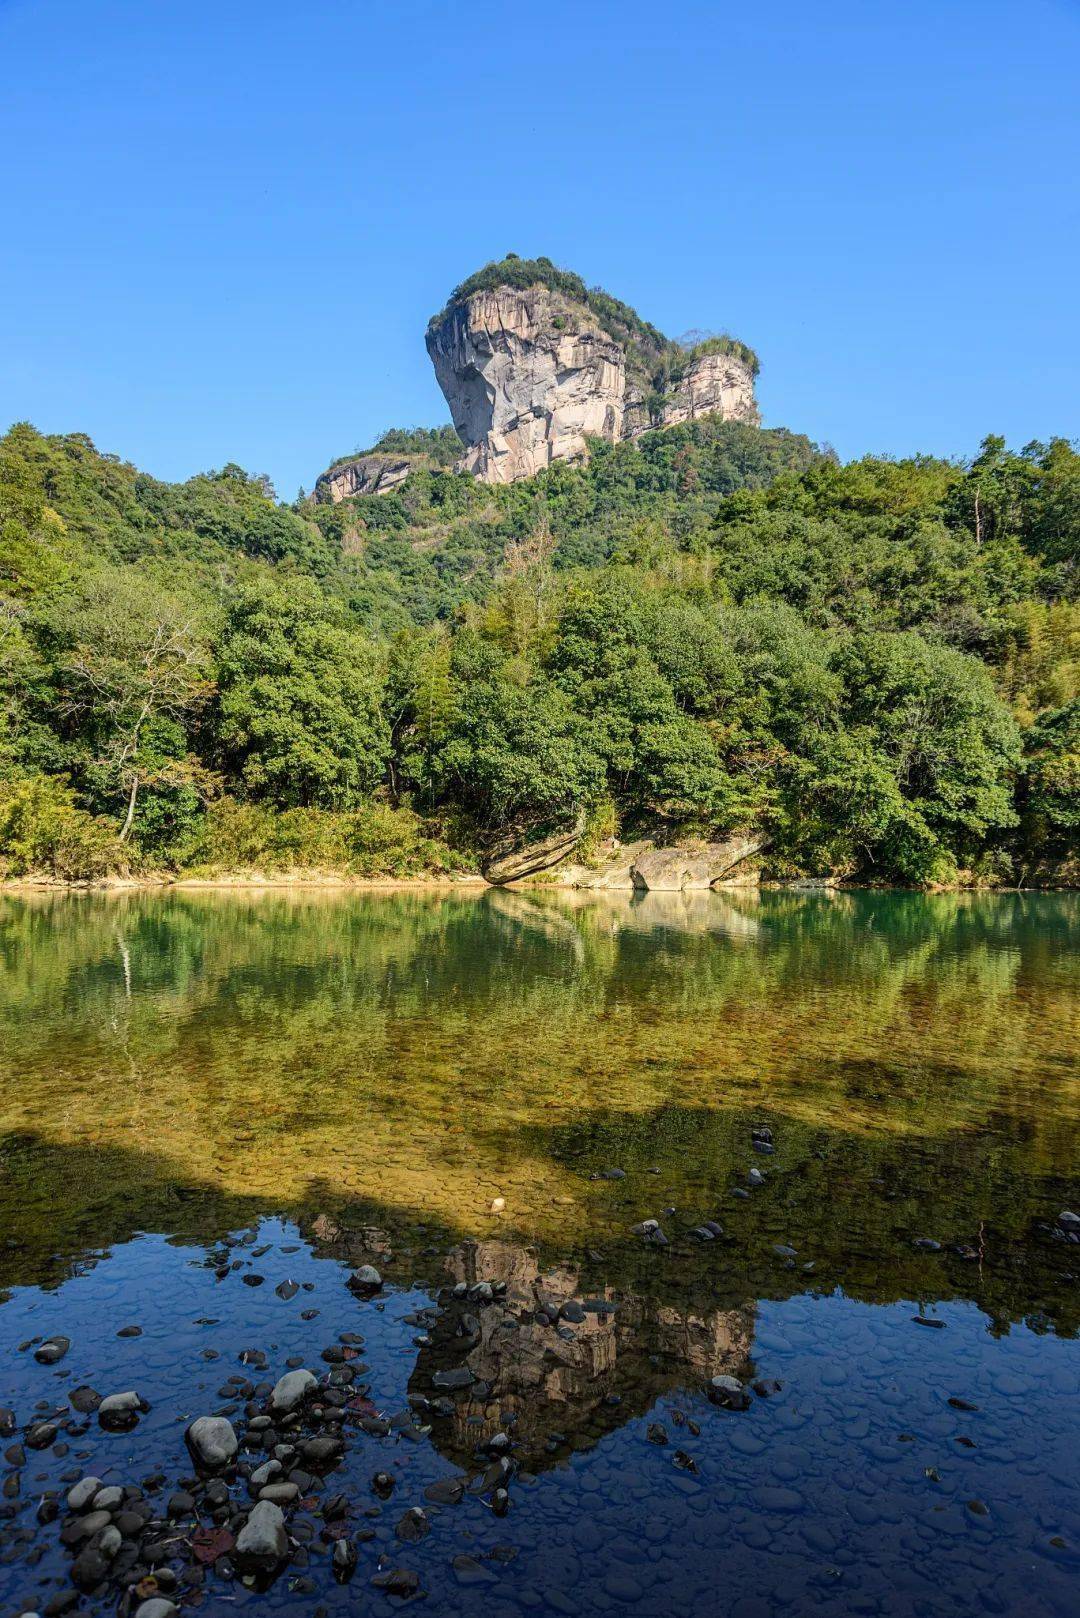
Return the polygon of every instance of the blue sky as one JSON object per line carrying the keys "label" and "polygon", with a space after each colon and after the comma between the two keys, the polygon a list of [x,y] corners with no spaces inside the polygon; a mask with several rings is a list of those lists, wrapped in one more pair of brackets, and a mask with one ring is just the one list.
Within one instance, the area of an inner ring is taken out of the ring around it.
{"label": "blue sky", "polygon": [[764,419],[832,443],[845,458],[866,452],[967,454],[992,430],[1015,442],[1080,433],[1080,113],[1080,7],[1062,0],[824,4],[618,3],[328,3],[324,0],[0,0],[0,144],[5,168],[0,246],[0,424],[27,417],[44,431],[79,431],[161,477],[180,478],[230,460],[271,476],[283,496],[386,427],[448,419],[422,344],[424,325],[454,283],[493,256],[546,254],[627,300],[664,330],[729,329],[759,349]]}

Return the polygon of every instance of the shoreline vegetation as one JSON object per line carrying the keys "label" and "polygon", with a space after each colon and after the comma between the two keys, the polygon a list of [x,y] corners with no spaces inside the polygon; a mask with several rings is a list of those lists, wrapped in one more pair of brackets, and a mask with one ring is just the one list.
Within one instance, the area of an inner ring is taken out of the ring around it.
{"label": "shoreline vegetation", "polygon": [[133,892],[298,890],[350,892],[456,892],[521,891],[537,893],[577,893],[614,899],[640,897],[648,892],[675,893],[697,898],[710,894],[753,894],[759,891],[784,891],[795,893],[891,892],[981,895],[1074,892],[1080,887],[1075,877],[1055,883],[1043,882],[1026,885],[987,884],[969,881],[912,885],[841,878],[807,879],[733,878],[709,887],[651,890],[644,888],[594,888],[578,881],[563,879],[557,869],[494,884],[476,872],[422,873],[410,876],[362,876],[334,870],[267,871],[252,869],[207,875],[158,871],[132,875],[112,874],[90,879],[69,879],[39,872],[17,877],[0,877],[0,896],[27,892],[100,894]]}
{"label": "shoreline vegetation", "polygon": [[231,465],[175,485],[158,481],[76,434],[46,435],[19,423],[0,439],[0,882],[102,883],[241,882],[379,884],[453,879],[485,870],[495,851],[580,825],[574,861],[589,866],[612,841],[705,846],[747,827],[766,844],[765,879],[924,889],[1070,887],[1080,879],[1080,457],[1064,438],[1014,451],[990,437],[970,462],[870,457],[846,464],[798,433],[704,418],[617,445],[595,441],[588,459],[506,486],[482,485],[447,466],[421,464],[391,493],[327,503],[279,500],[268,480]]}

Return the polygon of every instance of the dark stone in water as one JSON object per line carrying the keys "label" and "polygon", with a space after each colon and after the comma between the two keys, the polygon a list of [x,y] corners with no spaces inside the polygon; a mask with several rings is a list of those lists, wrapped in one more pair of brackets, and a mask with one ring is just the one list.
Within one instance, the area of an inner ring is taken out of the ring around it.
{"label": "dark stone in water", "polygon": [[357,1565],[358,1555],[355,1545],[346,1538],[339,1538],[334,1543],[331,1561],[334,1578],[339,1583],[346,1583],[352,1577]]}
{"label": "dark stone in water", "polygon": [[371,1581],[374,1587],[385,1591],[389,1594],[408,1599],[416,1595],[420,1587],[419,1575],[413,1571],[400,1568],[395,1568],[376,1574]]}
{"label": "dark stone in water", "polygon": [[80,1590],[89,1592],[95,1589],[107,1578],[109,1571],[109,1562],[101,1552],[91,1547],[86,1547],[74,1560],[71,1570],[72,1580]]}
{"label": "dark stone in water", "polygon": [[255,1273],[248,1273],[242,1276],[242,1283],[250,1287],[258,1287],[264,1284],[265,1279],[262,1275]]}
{"label": "dark stone in water", "polygon": [[78,1592],[74,1590],[67,1590],[58,1593],[50,1598],[42,1610],[46,1618],[61,1618],[61,1615],[68,1613],[77,1605],[79,1598]]}
{"label": "dark stone in water", "polygon": [[70,1348],[70,1338],[58,1334],[47,1339],[35,1350],[34,1357],[40,1364],[51,1365],[57,1363],[66,1355]]}
{"label": "dark stone in water", "polygon": [[458,1366],[447,1370],[435,1372],[431,1379],[433,1387],[441,1389],[462,1389],[470,1387],[475,1381],[474,1374],[467,1366]]}
{"label": "dark stone in water", "polygon": [[649,1425],[646,1434],[648,1441],[661,1446],[665,1445],[669,1442],[667,1430],[661,1423],[654,1422]]}
{"label": "dark stone in water", "polygon": [[117,1333],[117,1337],[126,1339],[141,1337],[143,1330],[142,1326],[137,1325],[130,1325],[120,1329]]}
{"label": "dark stone in water", "polygon": [[458,1505],[464,1496],[465,1490],[464,1480],[460,1478],[447,1478],[438,1480],[428,1485],[424,1491],[424,1498],[431,1503],[443,1505]]}
{"label": "dark stone in water", "polygon": [[426,1538],[430,1531],[430,1520],[420,1507],[413,1507],[404,1514],[395,1527],[396,1536],[406,1542],[416,1543]]}
{"label": "dark stone in water", "polygon": [[946,1325],[945,1321],[940,1319],[918,1315],[912,1318],[913,1322],[922,1326],[934,1329],[944,1329]]}
{"label": "dark stone in water", "polygon": [[452,1559],[452,1566],[459,1583],[466,1586],[493,1582],[495,1575],[475,1558],[467,1554],[459,1554]]}
{"label": "dark stone in water", "polygon": [[745,1387],[738,1379],[727,1375],[720,1375],[711,1379],[708,1390],[710,1399],[725,1408],[732,1410],[746,1410],[751,1403],[750,1396]]}
{"label": "dark stone in water", "polygon": [[275,1289],[275,1294],[285,1301],[289,1301],[296,1296],[300,1289],[298,1283],[291,1280],[287,1280],[280,1283]]}
{"label": "dark stone in water", "polygon": [[57,1437],[58,1429],[58,1424],[54,1422],[40,1422],[32,1425],[26,1434],[25,1443],[30,1450],[42,1450],[51,1446]]}

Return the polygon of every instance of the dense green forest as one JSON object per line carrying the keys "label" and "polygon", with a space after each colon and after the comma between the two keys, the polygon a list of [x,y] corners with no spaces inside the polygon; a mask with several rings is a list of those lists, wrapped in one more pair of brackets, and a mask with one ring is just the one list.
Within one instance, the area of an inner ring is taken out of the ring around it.
{"label": "dense green forest", "polygon": [[157,481],[77,435],[45,436],[21,423],[0,440],[0,871],[88,878],[109,872],[328,869],[393,874],[472,868],[496,838],[584,816],[586,850],[613,833],[705,838],[753,822],[769,830],[771,875],[836,874],[866,881],[1018,883],[1076,879],[1080,792],[1080,454],[1064,439],[1014,450],[989,437],[972,461],[866,459],[844,465],[797,434],[705,419],[614,446],[597,442],[587,465],[558,464],[534,480],[492,488],[438,464],[443,431],[386,435],[395,450],[418,454],[417,468],[395,492],[332,504],[279,502],[267,480],[230,465],[175,486]]}

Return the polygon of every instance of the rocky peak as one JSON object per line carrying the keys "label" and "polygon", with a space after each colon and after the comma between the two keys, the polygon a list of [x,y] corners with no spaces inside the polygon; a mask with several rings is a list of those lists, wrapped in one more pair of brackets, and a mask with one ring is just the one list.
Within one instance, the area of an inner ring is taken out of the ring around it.
{"label": "rocky peak", "polygon": [[453,428],[391,430],[373,448],[333,464],[316,482],[315,500],[335,503],[355,496],[388,493],[420,466],[458,469],[486,483],[509,483],[533,476],[556,461],[582,459],[593,437],[615,442],[708,415],[760,425],[754,390],[757,361],[752,351],[734,338],[694,335],[679,342],[670,340],[628,306],[544,258],[524,260],[512,255],[486,266],[455,289],[443,310],[429,322],[425,343],[453,419]]}
{"label": "rocky peak", "polygon": [[467,449],[460,466],[487,483],[508,483],[534,474],[554,461],[582,454],[588,436],[621,437],[626,368],[624,348],[605,333],[588,311],[559,292],[540,285],[522,289],[503,286],[476,291],[463,302],[454,302],[427,332],[427,347],[456,428]]}
{"label": "rocky peak", "polygon": [[757,362],[751,351],[731,338],[711,338],[688,349],[670,341],[628,307],[545,260],[525,261],[512,256],[479,272],[460,286],[427,330],[427,348],[465,450],[460,468],[489,483],[507,483],[533,475],[556,460],[582,458],[590,436],[614,441],[709,414],[759,425],[754,386]]}

